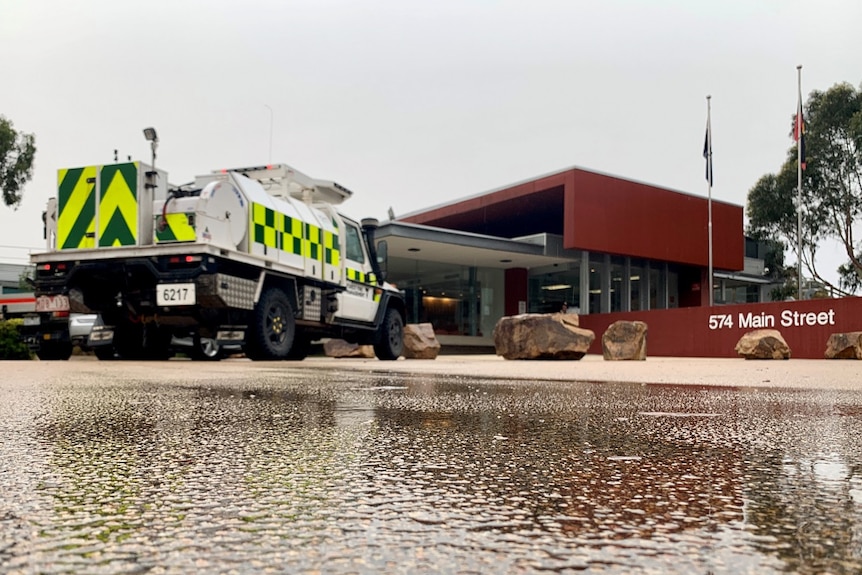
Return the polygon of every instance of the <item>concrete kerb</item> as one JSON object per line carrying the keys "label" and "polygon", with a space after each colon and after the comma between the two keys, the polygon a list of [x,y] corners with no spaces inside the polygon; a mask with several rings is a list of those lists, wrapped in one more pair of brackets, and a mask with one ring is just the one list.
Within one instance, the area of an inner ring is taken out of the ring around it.
{"label": "concrete kerb", "polygon": [[[109,362],[100,368],[115,369],[129,375],[185,380],[191,372],[197,378],[228,377],[232,374],[257,369],[281,371],[330,370],[401,374],[474,377],[514,381],[542,381],[717,386],[724,387],[841,390],[862,390],[862,361],[825,359],[760,360],[700,358],[652,357],[642,361],[605,361],[601,355],[591,354],[577,361],[507,360],[495,355],[440,355],[434,360],[410,360],[384,361],[362,358],[330,358],[323,356],[312,356],[300,362],[253,362],[244,358],[234,358],[216,362],[194,362],[183,358],[165,362]],[[39,372],[50,371],[55,362],[7,362],[7,369]],[[71,361],[98,362],[94,356],[73,356]]]}
{"label": "concrete kerb", "polygon": [[706,386],[862,390],[862,361],[814,359],[765,360],[747,360],[740,358],[693,358],[649,357],[643,361],[605,361],[601,355],[588,355],[577,361],[509,360],[495,355],[440,355],[433,361],[400,359],[393,362],[384,362],[374,359],[338,359],[312,357],[297,365],[317,368],[350,369],[379,372],[468,376],[497,379],[534,381],[539,380],[585,382],[623,382],[647,384],[697,385]]}

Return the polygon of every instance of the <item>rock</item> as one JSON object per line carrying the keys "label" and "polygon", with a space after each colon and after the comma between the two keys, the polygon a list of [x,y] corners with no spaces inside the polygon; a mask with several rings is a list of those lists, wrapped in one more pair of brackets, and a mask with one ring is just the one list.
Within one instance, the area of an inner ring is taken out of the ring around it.
{"label": "rock", "polygon": [[329,339],[324,344],[324,352],[326,356],[336,358],[375,358],[373,346],[369,345],[359,345],[354,343],[350,343],[341,339]]}
{"label": "rock", "polygon": [[824,357],[828,359],[862,359],[862,332],[856,331],[857,332],[839,333],[831,334],[827,342],[827,346]]}
{"label": "rock", "polygon": [[423,323],[419,324],[408,324],[404,326],[404,343],[403,356],[408,359],[435,359],[440,351],[441,346],[435,335],[432,324],[428,323]]}
{"label": "rock", "polygon": [[737,343],[735,349],[738,354],[746,359],[789,359],[791,355],[791,351],[780,332],[774,329],[758,329],[744,334]]}
{"label": "rock", "polygon": [[525,314],[503,317],[496,324],[493,335],[496,353],[507,359],[542,359],[577,360],[585,356],[596,335],[590,330],[579,328],[577,314],[555,314]]}
{"label": "rock", "polygon": [[640,321],[629,321],[619,320],[609,326],[602,336],[602,347],[604,360],[645,360],[647,353],[647,324]]}

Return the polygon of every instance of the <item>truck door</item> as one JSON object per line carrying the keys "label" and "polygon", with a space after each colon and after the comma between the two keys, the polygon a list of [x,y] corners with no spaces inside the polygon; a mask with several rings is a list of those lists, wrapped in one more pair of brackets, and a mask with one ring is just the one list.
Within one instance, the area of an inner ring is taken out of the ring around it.
{"label": "truck door", "polygon": [[371,322],[375,317],[379,298],[375,295],[377,286],[369,258],[365,250],[361,232],[358,225],[347,220],[343,220],[343,234],[344,246],[342,252],[346,290],[338,295],[339,303],[339,309],[337,316],[347,319]]}

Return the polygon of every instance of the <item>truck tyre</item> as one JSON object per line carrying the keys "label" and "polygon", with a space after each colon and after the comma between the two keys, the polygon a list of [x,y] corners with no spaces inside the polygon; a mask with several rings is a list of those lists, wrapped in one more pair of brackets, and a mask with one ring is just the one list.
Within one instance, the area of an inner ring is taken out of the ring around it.
{"label": "truck tyre", "polygon": [[61,361],[68,360],[72,353],[72,346],[71,342],[57,341],[42,341],[36,354],[39,359],[45,361]]}
{"label": "truck tyre", "polygon": [[306,336],[295,335],[293,344],[285,359],[292,361],[300,361],[305,359],[309,354],[311,346],[310,339]]}
{"label": "truck tyre", "polygon": [[381,360],[396,360],[403,353],[403,337],[404,329],[403,320],[400,313],[395,309],[391,307],[386,310],[384,319],[379,329],[377,341],[374,345],[374,349],[376,357]]}
{"label": "truck tyre", "polygon": [[253,360],[279,360],[286,359],[293,345],[296,329],[292,306],[282,290],[275,288],[269,288],[264,291],[254,310],[253,320],[249,330],[249,338],[246,348],[246,355]]}

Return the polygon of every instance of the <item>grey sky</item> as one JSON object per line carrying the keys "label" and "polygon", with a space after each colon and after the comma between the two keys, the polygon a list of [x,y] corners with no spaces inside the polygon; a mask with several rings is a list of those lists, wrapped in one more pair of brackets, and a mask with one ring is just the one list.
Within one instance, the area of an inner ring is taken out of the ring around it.
{"label": "grey sky", "polygon": [[[792,142],[789,135],[797,101],[796,64],[803,64],[803,94],[844,81],[860,85],[862,3],[857,0],[790,0],[701,2],[693,0],[513,1],[509,0],[409,2],[393,0],[222,1],[1,0],[0,7],[0,111],[20,130],[37,134],[36,169],[20,210],[0,209],[0,261],[25,263],[29,247],[42,247],[41,210],[54,191],[58,168],[111,162],[115,147],[122,157],[150,161],[142,127],[156,126],[160,139],[157,163],[176,185],[212,169],[269,163],[272,124],[272,162],[285,162],[315,178],[332,179],[355,192],[343,211],[352,216],[385,218],[389,207],[403,214],[574,165],[706,196],[702,151],[706,114],[706,94],[711,94],[716,199],[744,205],[747,192],[762,174],[778,170]],[[823,252],[824,267],[835,268],[841,257]]]}

